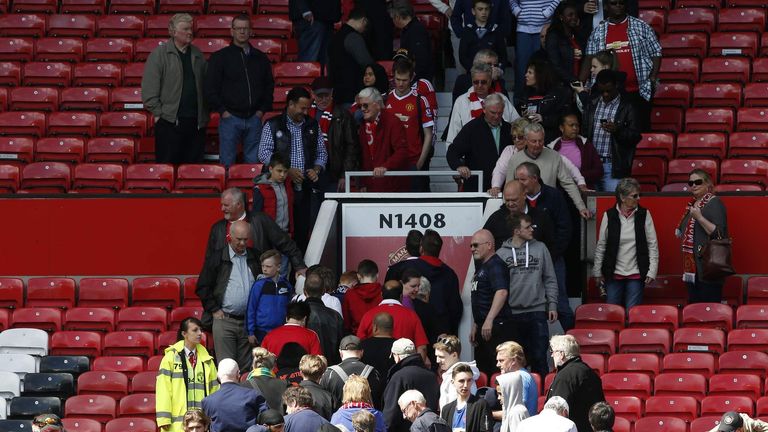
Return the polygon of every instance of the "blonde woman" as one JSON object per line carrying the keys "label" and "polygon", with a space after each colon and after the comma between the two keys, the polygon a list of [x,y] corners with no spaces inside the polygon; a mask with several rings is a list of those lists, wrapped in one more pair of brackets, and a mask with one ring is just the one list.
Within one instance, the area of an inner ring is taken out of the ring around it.
{"label": "blonde woman", "polygon": [[383,414],[373,407],[372,401],[371,390],[367,379],[357,375],[351,375],[346,382],[343,389],[342,405],[333,415],[330,422],[335,425],[341,425],[350,430],[354,430],[352,418],[355,413],[362,410],[370,412],[375,418],[375,432],[386,432],[386,427]]}

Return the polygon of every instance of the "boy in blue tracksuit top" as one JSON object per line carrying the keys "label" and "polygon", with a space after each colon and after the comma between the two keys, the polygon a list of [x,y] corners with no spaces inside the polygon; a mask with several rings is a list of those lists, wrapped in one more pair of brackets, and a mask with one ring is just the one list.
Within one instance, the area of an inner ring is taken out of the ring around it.
{"label": "boy in blue tracksuit top", "polygon": [[293,288],[286,278],[279,275],[281,260],[281,255],[279,251],[272,249],[263,253],[260,257],[262,272],[252,286],[248,298],[245,323],[249,341],[253,345],[259,343],[269,331],[284,324],[286,316],[286,308],[293,294]]}

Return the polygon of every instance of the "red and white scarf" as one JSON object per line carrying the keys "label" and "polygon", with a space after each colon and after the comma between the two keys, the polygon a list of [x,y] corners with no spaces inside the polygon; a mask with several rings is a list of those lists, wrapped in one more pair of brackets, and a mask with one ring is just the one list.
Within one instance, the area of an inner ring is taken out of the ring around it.
{"label": "red and white scarf", "polygon": [[[325,144],[326,150],[330,150],[329,145],[328,135],[330,127],[333,117],[333,103],[331,102],[327,107],[321,114],[320,118],[318,121],[319,128]],[[317,114],[318,108],[314,101],[310,108],[308,113],[311,118],[317,118]]]}
{"label": "red and white scarf", "polygon": [[696,266],[694,236],[694,227],[697,220],[690,215],[690,209],[694,207],[701,209],[715,196],[711,193],[707,193],[699,200],[694,199],[688,205],[680,225],[686,225],[682,234],[683,271],[683,281],[688,282],[695,283]]}
{"label": "red and white scarf", "polygon": [[[469,106],[472,119],[480,117],[483,113],[483,101],[479,98],[474,90],[472,90],[468,97],[470,104]],[[494,93],[494,88],[491,88],[489,94]]]}

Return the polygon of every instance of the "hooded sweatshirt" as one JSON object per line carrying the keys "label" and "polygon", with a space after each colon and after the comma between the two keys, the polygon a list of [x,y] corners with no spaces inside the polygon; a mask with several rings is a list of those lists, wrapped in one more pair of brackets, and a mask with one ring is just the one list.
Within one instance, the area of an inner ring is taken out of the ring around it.
{"label": "hooded sweatshirt", "polygon": [[534,239],[526,242],[516,249],[513,245],[512,239],[507,239],[496,253],[506,264],[510,274],[510,284],[508,300],[512,315],[530,312],[536,312],[557,311],[558,287],[553,265],[549,252],[544,244]]}
{"label": "hooded sweatshirt", "polygon": [[530,416],[523,402],[523,386],[521,374],[518,371],[502,374],[497,377],[497,382],[501,388],[503,399],[503,414],[500,432],[514,432],[520,422]]}
{"label": "hooded sweatshirt", "polygon": [[476,381],[480,378],[480,372],[476,365],[475,361],[464,362],[466,361],[460,361],[455,363],[442,373],[442,381],[440,387],[440,393],[439,406],[443,407],[449,403],[457,399],[457,395],[456,390],[452,382],[452,375],[455,367],[460,364],[464,364],[469,365],[473,373],[473,383],[470,391],[473,395],[477,393]]}
{"label": "hooded sweatshirt", "polygon": [[348,333],[355,334],[363,317],[367,311],[378,305],[382,299],[382,286],[377,282],[371,283],[361,283],[350,289],[346,292],[342,306],[342,315],[344,318],[344,328]]}

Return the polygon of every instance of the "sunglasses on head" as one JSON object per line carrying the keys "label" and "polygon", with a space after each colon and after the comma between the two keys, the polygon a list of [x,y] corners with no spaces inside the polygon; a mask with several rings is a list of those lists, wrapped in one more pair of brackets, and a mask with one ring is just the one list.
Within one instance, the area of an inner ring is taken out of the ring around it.
{"label": "sunglasses on head", "polygon": [[688,181],[688,185],[692,187],[692,186],[696,185],[697,186],[701,185],[704,183],[703,179],[697,179],[695,180],[690,180]]}
{"label": "sunglasses on head", "polygon": [[488,84],[488,80],[474,80],[472,81],[473,85],[484,85]]}

